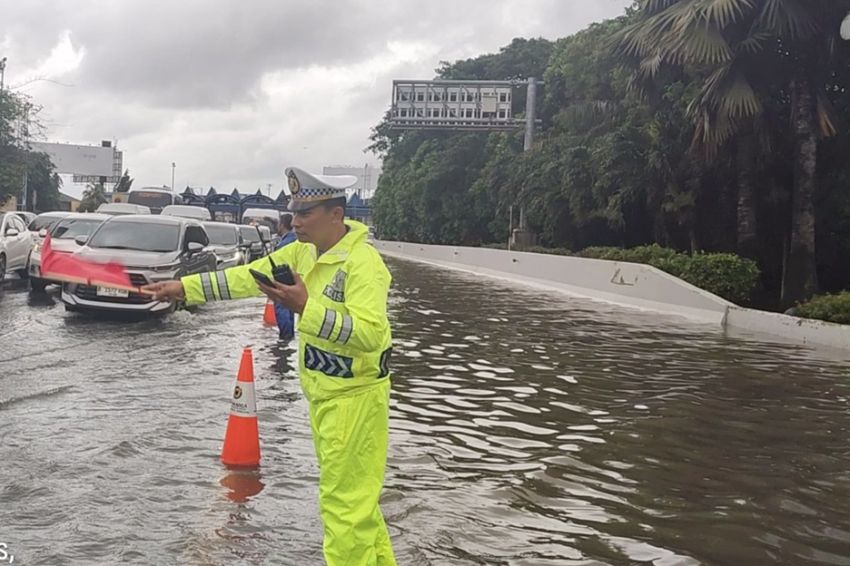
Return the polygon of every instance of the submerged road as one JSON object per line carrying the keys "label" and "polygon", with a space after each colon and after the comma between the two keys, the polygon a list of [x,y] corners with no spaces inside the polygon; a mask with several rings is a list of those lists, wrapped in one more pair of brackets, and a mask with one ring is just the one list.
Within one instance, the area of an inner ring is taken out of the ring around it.
{"label": "submerged road", "polygon": [[[726,338],[716,330],[677,319],[551,294],[398,260],[388,262],[395,279],[390,305],[396,345],[390,458],[383,505],[400,565],[729,564],[847,564],[850,560],[850,381],[847,361],[806,349]],[[0,296],[0,539],[19,564],[321,564],[321,529],[316,502],[317,476],[305,407],[296,376],[294,347],[277,343],[275,331],[261,327],[262,300],[218,304],[143,323],[102,321],[65,313],[55,299],[29,296],[22,284],[10,281]],[[217,460],[240,354],[243,345],[254,345],[263,461],[257,473],[228,472]]]}

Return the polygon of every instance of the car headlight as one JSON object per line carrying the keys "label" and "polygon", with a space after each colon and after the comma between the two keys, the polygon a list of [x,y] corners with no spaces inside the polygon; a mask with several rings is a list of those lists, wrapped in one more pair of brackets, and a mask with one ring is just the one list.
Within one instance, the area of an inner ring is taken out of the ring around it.
{"label": "car headlight", "polygon": [[152,267],[148,270],[159,273],[164,272],[171,272],[175,271],[182,265],[178,262],[169,264]]}

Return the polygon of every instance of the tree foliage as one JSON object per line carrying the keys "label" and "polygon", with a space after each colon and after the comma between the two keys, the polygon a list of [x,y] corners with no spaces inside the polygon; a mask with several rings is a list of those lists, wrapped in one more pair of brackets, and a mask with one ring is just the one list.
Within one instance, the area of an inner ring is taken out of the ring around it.
{"label": "tree foliage", "polygon": [[41,127],[37,119],[39,109],[27,97],[3,89],[0,93],[0,203],[5,202],[9,197],[27,194],[27,201],[23,206],[28,210],[46,211],[56,209],[59,203],[59,189],[62,181],[54,171],[54,165],[46,154],[33,151],[29,143],[30,137],[39,133]]}
{"label": "tree foliage", "polygon": [[[850,147],[847,119],[850,115],[850,43],[837,41],[838,24],[850,8],[850,0],[640,0],[624,17],[600,23],[553,43],[542,40],[515,40],[497,53],[453,63],[441,63],[438,76],[455,79],[505,79],[537,76],[546,79],[540,107],[544,126],[531,150],[522,152],[522,132],[483,134],[392,130],[386,119],[374,129],[371,149],[384,158],[384,171],[372,204],[381,237],[431,243],[477,245],[506,242],[511,212],[524,205],[530,225],[545,246],[578,250],[592,246],[634,247],[653,243],[684,252],[734,252],[757,261],[762,274],[758,305],[778,307],[784,285],[784,303],[805,299],[818,281],[826,291],[850,287]],[[817,261],[818,278],[807,276],[807,254]],[[705,261],[695,263],[722,272],[729,264]],[[516,96],[515,114],[525,108]]]}
{"label": "tree foliage", "polygon": [[102,183],[89,183],[82,196],[79,212],[95,212],[99,206],[108,202],[105,190]]}
{"label": "tree foliage", "polygon": [[132,186],[134,179],[129,176],[129,170],[125,169],[124,173],[114,187],[113,192],[118,193],[125,193],[129,192]]}

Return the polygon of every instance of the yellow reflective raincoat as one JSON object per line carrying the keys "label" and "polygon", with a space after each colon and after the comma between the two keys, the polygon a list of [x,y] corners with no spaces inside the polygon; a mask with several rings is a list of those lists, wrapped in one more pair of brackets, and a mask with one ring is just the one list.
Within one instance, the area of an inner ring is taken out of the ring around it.
{"label": "yellow reflective raincoat", "polygon": [[[297,242],[271,253],[275,265],[287,264],[303,278],[310,297],[296,325],[299,335],[299,363],[302,388],[309,402],[312,432],[320,469],[320,504],[324,530],[324,554],[328,565],[396,565],[379,503],[383,483],[388,446],[389,366],[392,339],[387,316],[387,298],[391,277],[377,251],[367,243],[367,227],[360,223],[346,220],[348,232],[334,247],[318,257],[315,245]],[[182,279],[188,304],[194,304],[262,295],[248,268],[271,275],[272,265],[266,257],[250,264],[212,273],[188,276]]]}

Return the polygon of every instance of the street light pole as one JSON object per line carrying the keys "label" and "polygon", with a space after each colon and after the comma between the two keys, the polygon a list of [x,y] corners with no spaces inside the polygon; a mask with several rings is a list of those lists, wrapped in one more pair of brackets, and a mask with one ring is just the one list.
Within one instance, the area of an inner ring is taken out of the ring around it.
{"label": "street light pole", "polygon": [[0,91],[4,90],[5,72],[7,58],[3,57],[0,61]]}
{"label": "street light pole", "polygon": [[[533,147],[536,125],[536,117],[537,80],[533,77],[529,77],[527,81],[526,118],[525,131],[523,150],[528,151]],[[528,229],[527,224],[525,203],[521,202],[519,209],[519,219],[517,229],[513,231],[513,244],[517,247],[524,248],[535,244],[535,237]]]}
{"label": "street light pole", "polygon": [[171,188],[172,192],[175,192],[175,175],[176,163],[172,161],[172,179]]}

